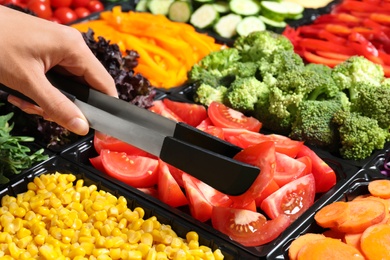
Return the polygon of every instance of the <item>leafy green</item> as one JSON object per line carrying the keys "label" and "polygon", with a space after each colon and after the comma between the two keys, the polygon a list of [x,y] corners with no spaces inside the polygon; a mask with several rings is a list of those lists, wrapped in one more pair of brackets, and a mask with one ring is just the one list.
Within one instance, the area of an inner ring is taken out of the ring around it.
{"label": "leafy green", "polygon": [[44,150],[43,148],[36,151],[32,153],[31,149],[22,143],[29,142],[33,142],[35,138],[24,136],[12,136],[11,132],[14,125],[9,123],[9,122],[13,115],[12,112],[5,115],[0,116],[0,184],[7,183],[9,180],[7,176],[11,174],[19,174],[24,170],[30,168],[34,163],[48,159],[48,155],[43,154]]}

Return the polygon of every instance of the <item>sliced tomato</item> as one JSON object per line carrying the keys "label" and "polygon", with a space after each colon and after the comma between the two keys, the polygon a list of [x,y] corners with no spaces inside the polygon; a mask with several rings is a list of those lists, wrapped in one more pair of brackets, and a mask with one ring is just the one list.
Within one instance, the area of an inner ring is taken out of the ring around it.
{"label": "sliced tomato", "polygon": [[205,119],[196,126],[198,129],[203,130],[207,127],[210,126],[214,125],[213,124],[208,116],[206,119]]}
{"label": "sliced tomato", "polygon": [[162,100],[155,100],[153,103],[153,104],[148,110],[165,117],[177,122],[184,122],[183,118],[182,120],[177,114],[176,115],[173,111],[166,107]]}
{"label": "sliced tomato", "polygon": [[102,162],[101,157],[99,154],[98,156],[91,158],[89,158],[89,160],[93,167],[98,170],[104,173],[106,172]]}
{"label": "sliced tomato", "polygon": [[321,193],[326,192],[336,184],[336,179],[337,179],[335,171],[324,161],[311,149],[307,145],[303,145],[297,154],[297,158],[305,156],[309,156],[311,160],[312,164],[312,172],[315,178],[315,182],[316,192]]}
{"label": "sliced tomato", "polygon": [[208,117],[206,108],[202,105],[190,103],[180,102],[171,100],[167,98],[166,97],[163,101],[163,102],[168,109],[169,109],[177,115],[182,119],[188,124],[195,127],[201,123],[202,121]]}
{"label": "sliced tomato", "polygon": [[193,181],[194,178],[187,174],[183,174],[183,181],[186,195],[188,200],[191,216],[198,220],[202,222],[204,222],[210,219],[211,217],[213,207],[210,202],[206,199],[202,193],[197,187]]}
{"label": "sliced tomato", "polygon": [[136,188],[139,190],[153,197],[158,199],[158,192],[156,188],[152,187],[147,187],[149,188]]}
{"label": "sliced tomato", "polygon": [[231,128],[241,128],[256,132],[260,132],[259,131],[262,125],[260,121],[252,117],[248,117],[244,115],[244,114],[240,112],[230,108],[221,103],[213,101],[215,102],[211,102],[208,108],[208,116],[215,126]]}
{"label": "sliced tomato", "polygon": [[182,177],[184,173],[185,172],[169,164],[167,164],[171,174],[176,181],[179,185],[180,187],[184,188],[184,185]]}
{"label": "sliced tomato", "polygon": [[224,140],[224,133],[221,127],[213,126],[207,126],[203,131],[209,134],[219,138],[223,140]]}
{"label": "sliced tomato", "polygon": [[141,156],[127,155],[126,153],[114,152],[104,149],[100,152],[102,163],[107,174],[129,185],[137,188],[150,187],[157,184],[158,174],[158,160],[152,158]]}
{"label": "sliced tomato", "polygon": [[315,182],[313,174],[308,174],[287,184],[280,188],[275,192],[267,197],[261,204],[260,208],[272,219],[276,219],[279,215],[285,215],[289,217],[293,221],[301,215],[314,203],[315,193]]}
{"label": "sliced tomato", "polygon": [[284,154],[276,152],[276,167],[274,177],[274,181],[279,185],[277,186],[281,187],[290,182],[301,177],[301,176],[305,175],[306,171],[306,165],[302,162],[299,161]]}
{"label": "sliced tomato", "polygon": [[230,208],[220,207],[214,207],[212,213],[212,218],[211,218],[213,227],[228,236],[233,240],[245,246],[259,246],[270,242],[278,237],[290,224],[290,220],[286,215],[281,215],[277,218],[273,220],[267,220],[265,216],[260,213],[251,211],[250,210]]}
{"label": "sliced tomato", "polygon": [[185,195],[178,184],[174,178],[171,174],[168,165],[164,162],[159,159],[159,164],[158,183],[157,188],[158,186],[158,198],[163,202],[173,207],[177,207],[182,206],[188,204],[187,199]]}
{"label": "sliced tomato", "polygon": [[266,141],[249,147],[244,149],[234,156],[234,159],[243,162],[256,166],[260,168],[260,173],[254,182],[250,187],[244,194],[230,197],[234,200],[234,207],[241,208],[246,205],[250,203],[258,197],[260,196],[267,186],[273,180],[276,161],[275,156],[275,147],[274,142],[270,141]]}
{"label": "sliced tomato", "polygon": [[305,171],[304,169],[304,174],[302,175],[305,175],[311,173],[312,173],[312,162],[310,157],[308,156],[303,156],[295,159],[305,164],[306,166]]}
{"label": "sliced tomato", "polygon": [[100,132],[96,131],[94,135],[94,137],[93,144],[96,151],[100,154],[101,150],[103,149],[107,149],[111,151],[118,152],[124,152],[128,154],[129,155],[135,155],[152,157],[156,157],[134,146],[111,136],[104,134]]}
{"label": "sliced tomato", "polygon": [[[266,141],[273,141],[275,144],[275,148],[277,152],[285,154],[293,158],[295,158],[298,152],[302,146],[304,142],[293,140],[284,136],[276,134],[267,134],[267,135],[259,133],[253,132],[247,131],[249,132],[242,132],[236,131],[237,134],[235,136],[234,132],[225,130],[224,132],[226,140],[230,142],[236,142],[236,145],[241,144],[240,148],[244,148]],[[235,138],[231,138],[233,135]]]}
{"label": "sliced tomato", "polygon": [[184,186],[188,201],[191,214],[193,217],[203,222],[209,220],[211,216],[212,207],[216,206],[229,207],[231,206],[232,202],[231,198],[227,195],[217,190],[205,183],[197,179],[186,173],[182,175]]}
{"label": "sliced tomato", "polygon": [[270,195],[275,192],[280,188],[277,183],[273,180],[266,186],[266,187],[260,195],[255,199],[256,207],[260,208],[262,201]]}

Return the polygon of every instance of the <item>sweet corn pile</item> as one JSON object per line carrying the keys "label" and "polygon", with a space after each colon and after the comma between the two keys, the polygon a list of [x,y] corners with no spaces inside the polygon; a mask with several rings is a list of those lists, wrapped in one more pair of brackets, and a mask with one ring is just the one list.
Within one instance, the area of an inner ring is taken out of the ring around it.
{"label": "sweet corn pile", "polygon": [[53,174],[45,174],[38,177],[28,184],[28,190],[14,197],[6,195],[2,198],[0,212],[0,259],[54,259],[58,260],[67,259],[96,259],[100,260],[117,259],[224,259],[223,255],[219,249],[213,251],[208,247],[199,245],[199,237],[197,233],[192,231],[188,232],[185,239],[177,236],[170,226],[160,223],[155,216],[144,219],[145,211],[138,207],[132,210],[127,207],[127,201],[123,196],[117,197],[102,190],[98,191],[96,185],[84,186],[84,180],[77,180],[73,174],[61,174],[57,172]]}

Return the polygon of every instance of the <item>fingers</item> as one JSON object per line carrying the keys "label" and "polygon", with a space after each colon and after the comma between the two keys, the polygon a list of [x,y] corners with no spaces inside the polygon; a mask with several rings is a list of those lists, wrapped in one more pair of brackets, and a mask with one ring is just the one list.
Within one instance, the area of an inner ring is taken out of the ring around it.
{"label": "fingers", "polygon": [[22,102],[14,97],[10,97],[11,102],[15,102],[18,107],[27,112],[32,112],[41,115],[46,119],[49,119],[68,129],[78,135],[86,135],[89,130],[89,125],[85,117],[75,104],[72,102],[57,89],[50,84],[51,83],[44,77],[40,80],[36,80],[30,87],[25,94],[34,100],[40,106],[38,107],[26,102]]}
{"label": "fingers", "polygon": [[23,111],[29,114],[34,114],[38,115],[43,116],[44,114],[43,110],[38,106],[35,105],[29,102],[27,102],[21,99],[11,95],[9,95],[8,98],[8,102],[14,105],[19,108]]}

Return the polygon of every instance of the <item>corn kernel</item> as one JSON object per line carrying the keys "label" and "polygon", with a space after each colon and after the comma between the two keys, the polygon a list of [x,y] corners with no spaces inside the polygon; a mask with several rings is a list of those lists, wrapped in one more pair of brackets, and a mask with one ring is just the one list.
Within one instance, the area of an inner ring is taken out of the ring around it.
{"label": "corn kernel", "polygon": [[131,250],[130,252],[129,250],[128,259],[131,260],[142,260],[142,253],[140,251],[136,250]]}

